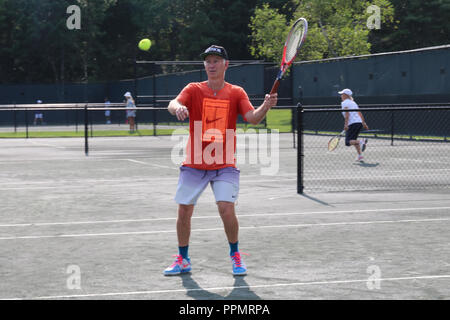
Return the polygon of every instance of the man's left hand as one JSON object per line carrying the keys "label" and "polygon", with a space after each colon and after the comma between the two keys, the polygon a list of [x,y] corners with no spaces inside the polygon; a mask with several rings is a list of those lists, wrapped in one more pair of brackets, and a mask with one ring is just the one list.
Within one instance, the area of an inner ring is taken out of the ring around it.
{"label": "man's left hand", "polygon": [[269,109],[276,105],[277,103],[277,93],[272,93],[274,94],[266,94],[265,97],[264,102],[264,106],[269,108]]}

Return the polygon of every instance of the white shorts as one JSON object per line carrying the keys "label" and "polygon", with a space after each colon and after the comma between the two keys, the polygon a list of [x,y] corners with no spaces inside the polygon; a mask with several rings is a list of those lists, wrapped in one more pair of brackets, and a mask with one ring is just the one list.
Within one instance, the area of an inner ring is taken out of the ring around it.
{"label": "white shorts", "polygon": [[222,201],[227,202],[234,202],[237,200],[239,191],[239,179],[240,173],[239,169],[232,167],[228,167],[217,170],[201,170],[192,168],[185,166],[181,166],[179,180],[175,197],[176,203],[186,205],[195,205],[198,199],[209,183],[210,183],[216,202]]}

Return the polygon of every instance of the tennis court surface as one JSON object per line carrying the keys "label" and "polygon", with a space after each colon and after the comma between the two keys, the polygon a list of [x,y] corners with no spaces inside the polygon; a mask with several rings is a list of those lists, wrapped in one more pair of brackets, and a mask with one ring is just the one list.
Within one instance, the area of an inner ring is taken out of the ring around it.
{"label": "tennis court surface", "polygon": [[[249,270],[246,277],[233,277],[226,239],[211,189],[206,189],[194,211],[190,249],[193,270],[189,275],[164,277],[162,271],[173,262],[173,254],[177,253],[175,225],[177,207],[173,200],[178,178],[178,165],[171,160],[172,148],[180,142],[168,136],[148,137],[90,138],[89,156],[84,155],[83,138],[49,139],[16,139],[0,140],[1,190],[0,243],[0,299],[256,299],[450,299],[450,189],[442,186],[416,190],[394,189],[390,190],[336,191],[305,190],[305,195],[297,195],[297,150],[292,147],[292,134],[279,134],[279,161],[276,175],[262,175],[260,169],[270,164],[240,163],[241,183],[237,211],[240,223],[240,251],[250,254],[244,258]],[[349,154],[345,177],[361,170],[377,170],[365,176],[392,174],[383,171],[385,158],[368,148],[366,159],[377,166],[356,166],[353,162],[353,151],[347,150]],[[395,174],[405,178],[416,174],[399,166],[409,159],[394,153],[399,165]],[[435,168],[449,172],[447,166]],[[339,163],[346,160],[346,155],[339,158]]]}

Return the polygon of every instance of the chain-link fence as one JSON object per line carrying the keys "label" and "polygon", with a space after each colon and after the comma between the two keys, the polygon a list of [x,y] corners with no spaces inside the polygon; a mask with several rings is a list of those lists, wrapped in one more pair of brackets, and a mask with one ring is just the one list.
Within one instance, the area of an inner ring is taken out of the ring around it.
{"label": "chain-link fence", "polygon": [[[450,105],[395,105],[389,106],[361,105],[362,112],[371,130],[370,132],[361,132],[359,139],[368,139],[363,161],[356,161],[357,156],[356,149],[352,146],[346,146],[344,137],[336,150],[330,152],[327,147],[329,139],[342,131],[344,122],[342,112],[338,106],[322,108],[309,106],[305,108],[292,106],[279,107],[272,111],[266,123],[261,124],[261,127],[274,128],[284,132],[294,132],[298,128],[298,136],[293,134],[294,147],[298,144],[298,191],[338,191],[361,190],[391,190],[437,188],[450,189]],[[0,106],[0,137],[47,137],[76,136],[85,138],[85,153],[89,150],[88,138],[100,136],[133,135],[157,135],[172,134],[175,129],[184,129],[184,134],[188,133],[188,121],[181,122],[167,112],[167,108],[156,108],[140,106],[136,114],[135,130],[131,131],[126,115],[126,108],[121,104],[112,104],[105,108],[103,104],[73,104],[69,105],[20,105]],[[37,118],[36,114],[43,114],[43,118]],[[238,127],[247,125],[242,121]]]}
{"label": "chain-link fence", "polygon": [[18,105],[0,105],[0,138],[75,137],[82,137],[86,134],[90,137],[124,136],[131,135],[166,135],[172,133],[174,129],[181,128],[188,129],[188,121],[181,122],[167,112],[167,108],[158,108],[142,106],[135,110],[132,119],[128,116],[129,109],[125,108],[123,104],[112,103],[108,105],[91,103],[83,104],[40,104]]}
{"label": "chain-link fence", "polygon": [[328,191],[410,189],[439,188],[450,188],[450,106],[404,106],[366,107],[360,109],[369,127],[369,131],[361,130],[358,140],[367,139],[367,146],[363,154],[363,160],[357,162],[358,154],[354,146],[347,146],[343,137],[335,151],[328,151],[328,141],[341,132],[344,126],[344,120],[341,108],[300,108],[298,118],[300,126],[298,158],[299,174],[298,189],[299,193],[310,190]]}
{"label": "chain-link fence", "polygon": [[[0,138],[76,137],[84,136],[86,126],[90,137],[104,136],[151,135],[170,135],[176,129],[189,129],[189,119],[182,122],[168,112],[167,107],[170,100],[165,100],[166,107],[156,107],[152,104],[141,104],[137,106],[134,119],[134,127],[130,126],[127,110],[122,103],[111,103],[107,106],[101,103],[41,104],[0,105]],[[276,129],[282,132],[292,132],[294,118],[290,109],[296,109],[292,106],[276,107],[271,114],[270,120],[264,119],[259,125],[250,126],[240,115],[237,120],[237,127],[245,129],[246,127]],[[263,98],[254,96],[250,98],[254,106],[261,102]]]}

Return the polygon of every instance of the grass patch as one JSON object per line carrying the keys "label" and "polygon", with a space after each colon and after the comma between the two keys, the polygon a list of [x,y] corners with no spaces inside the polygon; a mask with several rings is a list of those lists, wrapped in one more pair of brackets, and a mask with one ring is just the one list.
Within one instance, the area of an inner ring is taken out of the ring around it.
{"label": "grass patch", "polygon": [[272,109],[268,112],[267,117],[267,128],[272,129],[277,129],[281,132],[292,132],[292,111],[287,109]]}
{"label": "grass patch", "polygon": [[[80,131],[76,132],[72,131],[34,131],[28,133],[28,137],[31,138],[47,138],[68,137],[84,137],[84,131]],[[26,132],[0,132],[0,138],[25,138],[27,137]]]}
{"label": "grass patch", "polygon": [[[133,136],[153,136],[155,132],[151,129],[142,129],[144,130],[139,130],[132,133],[126,130],[97,130],[92,132],[92,137],[110,137]],[[80,131],[76,132],[72,131],[34,131],[28,133],[28,138],[80,138],[84,137],[84,131]],[[26,132],[0,132],[0,138],[27,138]],[[180,129],[157,129],[156,133],[160,136],[166,135],[172,135],[174,131]],[[245,125],[239,128],[245,130],[251,129],[256,130],[257,133],[260,130],[267,130],[270,132],[271,129],[266,129],[262,126],[249,126],[245,128]],[[184,132],[179,132],[175,134],[184,134]],[[184,131],[188,134],[188,128]],[[91,133],[89,130],[89,137],[91,137]]]}
{"label": "grass patch", "polygon": [[[282,110],[273,109],[268,112],[266,119],[267,126],[266,127],[269,131],[272,129],[276,129],[280,132],[291,132],[292,128],[291,110],[282,109]],[[127,130],[97,130],[93,131],[93,137],[107,137],[130,136],[152,136],[154,133],[153,129],[144,129],[131,133]],[[28,138],[49,138],[72,137],[84,137],[84,130],[80,129],[78,132],[72,131],[28,131]],[[0,138],[26,138],[26,132],[22,131],[20,132],[0,132]],[[265,128],[263,123],[256,125],[252,125],[244,123],[238,123],[236,128],[247,129],[254,129],[258,132],[259,129],[263,129]],[[171,135],[175,129],[166,128],[168,129],[157,129],[157,135]],[[187,128],[187,123],[173,122],[169,123],[158,123],[161,125],[167,125]],[[91,136],[91,132],[89,130],[89,136]]]}

